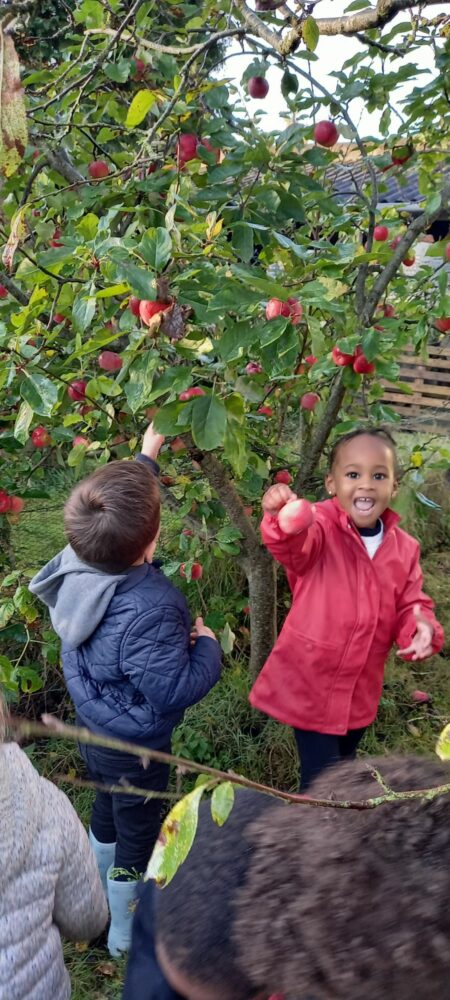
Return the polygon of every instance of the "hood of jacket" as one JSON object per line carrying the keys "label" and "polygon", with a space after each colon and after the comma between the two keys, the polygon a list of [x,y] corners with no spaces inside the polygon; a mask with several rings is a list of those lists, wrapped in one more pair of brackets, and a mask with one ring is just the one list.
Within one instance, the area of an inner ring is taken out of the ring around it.
{"label": "hood of jacket", "polygon": [[24,866],[24,860],[32,848],[40,822],[41,807],[39,789],[39,776],[24,752],[14,743],[7,743],[0,746],[0,886],[4,880],[10,881]]}
{"label": "hood of jacket", "polygon": [[89,638],[103,618],[117,587],[126,577],[127,573],[115,574],[106,573],[81,561],[69,544],[36,574],[29,584],[29,590],[48,606],[53,627],[63,642],[72,647],[76,647]]}

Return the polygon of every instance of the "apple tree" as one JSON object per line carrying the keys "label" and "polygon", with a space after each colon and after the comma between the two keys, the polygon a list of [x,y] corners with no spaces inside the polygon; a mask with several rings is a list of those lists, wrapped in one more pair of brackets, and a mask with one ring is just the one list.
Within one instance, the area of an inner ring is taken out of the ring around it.
{"label": "apple tree", "polygon": [[[141,433],[151,417],[169,441],[161,455],[163,498],[185,518],[178,559],[168,567],[191,580],[213,571],[214,560],[230,553],[240,561],[249,583],[238,610],[250,605],[252,673],[256,675],[275,639],[276,579],[274,565],[258,540],[260,495],[274,478],[310,495],[317,495],[320,463],[330,437],[363,421],[396,421],[396,416],[383,402],[383,380],[398,381],[398,356],[408,343],[419,353],[450,327],[446,264],[450,251],[445,237],[432,244],[422,266],[411,276],[416,239],[448,214],[448,95],[450,91],[450,31],[442,3],[383,0],[336,4],[336,17],[321,17],[321,3],[295,4],[258,0],[255,9],[242,0],[190,2],[141,0],[83,0],[49,5],[46,19],[31,0],[1,2],[0,161],[2,267],[0,271],[0,531],[42,487],[44,469],[65,464],[81,476],[111,457],[129,458],[138,450]],[[401,184],[410,167],[418,177],[421,205],[412,216],[400,204],[380,207],[380,197],[391,175]],[[266,76],[275,65],[285,105],[283,128],[269,133],[263,123],[275,87]],[[323,39],[335,37],[337,60],[332,89],[324,85]],[[357,129],[361,107],[378,115],[374,135]],[[338,41],[345,36],[355,39],[354,54],[341,64]],[[346,191],[337,193],[336,169],[346,169]],[[236,54],[246,63],[241,80],[236,78]],[[423,51],[428,55],[426,69],[417,69]]]}

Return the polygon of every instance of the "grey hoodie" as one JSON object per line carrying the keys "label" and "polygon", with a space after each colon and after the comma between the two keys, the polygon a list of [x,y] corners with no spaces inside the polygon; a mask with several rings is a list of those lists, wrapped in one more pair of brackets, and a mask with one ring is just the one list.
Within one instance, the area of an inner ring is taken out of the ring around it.
{"label": "grey hoodie", "polygon": [[72,648],[80,645],[93,633],[104,616],[118,585],[126,579],[127,573],[113,574],[104,572],[81,561],[69,544],[34,576],[29,585],[30,591],[49,607],[52,625],[62,641]]}

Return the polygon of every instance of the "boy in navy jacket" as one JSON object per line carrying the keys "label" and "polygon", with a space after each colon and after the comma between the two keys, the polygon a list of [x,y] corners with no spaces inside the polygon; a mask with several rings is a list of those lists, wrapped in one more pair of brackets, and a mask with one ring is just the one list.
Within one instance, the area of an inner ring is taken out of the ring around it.
{"label": "boy in navy jacket", "polygon": [[[160,499],[156,459],[164,439],[149,426],[137,461],[114,461],[98,469],[74,488],[65,506],[65,530],[70,543],[33,578],[29,589],[48,605],[53,626],[62,641],[62,663],[66,682],[76,709],[77,722],[97,734],[118,738],[170,753],[172,731],[182,717],[184,709],[202,699],[220,678],[221,650],[213,632],[197,617],[193,633],[186,599],[152,562],[160,530]],[[108,943],[111,955],[128,949],[131,932],[132,906],[138,877],[145,869],[160,828],[161,799],[99,790],[96,795],[91,818],[90,837],[108,895],[111,915]],[[143,763],[139,757],[101,747],[83,745],[80,749],[91,780],[103,785],[127,784],[159,794],[168,788],[169,765],[157,762]]]}

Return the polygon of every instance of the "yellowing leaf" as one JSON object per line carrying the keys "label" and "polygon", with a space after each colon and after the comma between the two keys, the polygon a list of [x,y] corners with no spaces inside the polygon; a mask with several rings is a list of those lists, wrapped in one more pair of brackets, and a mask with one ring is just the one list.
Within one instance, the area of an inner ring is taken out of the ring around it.
{"label": "yellowing leaf", "polygon": [[411,464],[412,464],[414,468],[419,468],[422,466],[423,462],[423,456],[421,452],[414,451],[411,455]]}
{"label": "yellowing leaf", "polygon": [[0,172],[8,177],[15,173],[18,168],[23,157],[28,138],[24,93],[21,83],[19,61],[12,36],[3,32],[0,25]]}
{"label": "yellowing leaf", "polygon": [[27,205],[23,205],[12,217],[10,229],[10,234],[2,254],[2,264],[10,270],[12,270],[14,256],[18,246],[26,238],[28,230],[25,221],[25,216]]}
{"label": "yellowing leaf", "polygon": [[155,93],[147,89],[139,91],[134,97],[128,111],[125,123],[126,126],[132,128],[140,124],[144,119],[152,106],[156,102],[156,97]]}
{"label": "yellowing leaf", "polygon": [[325,299],[331,300],[339,297],[345,293],[348,289],[348,285],[331,277],[321,275],[319,279],[320,284],[325,288]]}
{"label": "yellowing leaf", "polygon": [[211,800],[211,814],[214,821],[218,826],[222,826],[228,818],[234,804],[234,785],[230,782],[223,782],[216,786],[213,792]]}
{"label": "yellowing leaf", "polygon": [[193,844],[198,822],[198,809],[205,787],[201,785],[177,802],[164,821],[145,874],[145,880],[153,879],[161,886],[166,885],[172,880],[178,869],[185,860]]}
{"label": "yellowing leaf", "polygon": [[450,722],[444,728],[440,734],[435,748],[435,752],[440,759],[444,761],[450,761]]}

